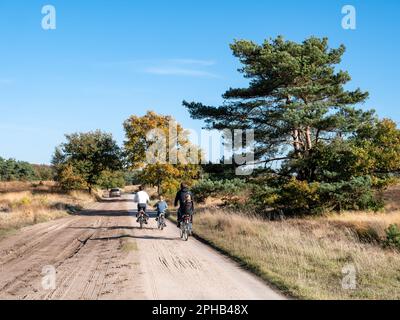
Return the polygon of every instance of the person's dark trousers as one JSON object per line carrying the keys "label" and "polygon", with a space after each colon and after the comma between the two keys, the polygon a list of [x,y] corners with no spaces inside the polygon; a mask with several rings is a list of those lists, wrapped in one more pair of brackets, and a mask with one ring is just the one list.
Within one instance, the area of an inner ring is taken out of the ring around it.
{"label": "person's dark trousers", "polygon": [[[161,213],[164,213],[166,218],[167,216],[167,215],[165,211],[162,212],[158,211],[157,212],[157,216],[156,220],[157,222],[160,217]],[[164,222],[165,227],[166,225],[165,220]]]}
{"label": "person's dark trousers", "polygon": [[166,217],[167,215],[165,211],[161,212],[162,211],[157,211],[157,219],[161,214],[162,213],[166,214],[165,215]]}
{"label": "person's dark trousers", "polygon": [[181,211],[182,212],[181,208],[179,208],[177,212],[177,225],[179,229],[182,215]]}
{"label": "person's dark trousers", "polygon": [[143,210],[145,214],[146,218],[150,218],[149,217],[146,212],[147,206],[146,204],[138,204],[137,207],[137,212],[138,210],[137,216],[138,218],[138,214],[143,208]]}

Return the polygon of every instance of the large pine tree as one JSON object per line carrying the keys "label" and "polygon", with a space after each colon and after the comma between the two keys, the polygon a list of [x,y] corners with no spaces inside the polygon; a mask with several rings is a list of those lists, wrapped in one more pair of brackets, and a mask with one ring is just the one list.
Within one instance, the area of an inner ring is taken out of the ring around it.
{"label": "large pine tree", "polygon": [[[327,143],[334,139],[344,139],[353,133],[361,125],[374,119],[374,111],[364,112],[354,106],[367,100],[368,93],[357,89],[353,91],[346,90],[345,86],[351,79],[348,72],[336,70],[346,49],[343,45],[336,49],[329,48],[327,38],[320,39],[312,37],[300,43],[285,40],[281,37],[264,41],[262,45],[246,40],[235,41],[231,46],[234,56],[238,58],[243,66],[239,71],[250,80],[248,88],[231,88],[222,96],[225,100],[221,106],[215,107],[193,102],[183,102],[193,118],[205,120],[209,129],[254,129],[256,144],[255,153],[257,163],[263,163],[267,166],[275,161],[307,158],[318,143]],[[312,172],[297,172],[298,178],[308,180]]]}

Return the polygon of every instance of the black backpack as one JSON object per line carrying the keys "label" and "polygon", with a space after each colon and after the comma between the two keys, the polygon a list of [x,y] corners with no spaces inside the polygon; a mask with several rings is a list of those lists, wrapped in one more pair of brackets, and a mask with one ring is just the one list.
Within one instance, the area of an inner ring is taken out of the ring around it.
{"label": "black backpack", "polygon": [[191,201],[185,201],[184,206],[184,214],[187,215],[192,215],[193,213],[193,202]]}
{"label": "black backpack", "polygon": [[190,195],[193,200],[193,197],[192,193],[187,189],[183,189],[185,190],[181,190],[180,195],[180,203],[184,205],[186,201],[186,199],[185,201],[187,195]]}

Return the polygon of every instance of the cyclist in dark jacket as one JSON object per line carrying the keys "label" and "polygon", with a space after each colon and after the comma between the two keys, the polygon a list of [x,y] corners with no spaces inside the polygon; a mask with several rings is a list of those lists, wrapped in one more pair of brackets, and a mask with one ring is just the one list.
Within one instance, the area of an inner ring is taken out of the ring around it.
{"label": "cyclist in dark jacket", "polygon": [[193,195],[185,183],[182,183],[181,185],[181,189],[177,192],[174,204],[175,208],[179,203],[179,208],[177,213],[178,217],[178,221],[177,226],[180,227],[180,223],[182,216],[184,212],[186,197],[188,195],[190,195],[191,199],[193,199]]}

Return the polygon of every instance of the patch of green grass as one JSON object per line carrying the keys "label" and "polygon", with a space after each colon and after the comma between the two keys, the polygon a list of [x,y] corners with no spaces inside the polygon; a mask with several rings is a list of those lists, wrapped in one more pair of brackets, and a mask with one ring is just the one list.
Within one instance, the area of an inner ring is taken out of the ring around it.
{"label": "patch of green grass", "polygon": [[124,252],[130,252],[137,251],[138,249],[136,241],[132,239],[124,239],[121,246],[121,250]]}
{"label": "patch of green grass", "polygon": [[14,228],[10,228],[8,229],[0,229],[0,239],[5,237],[10,236],[16,233],[17,231],[18,230]]}

